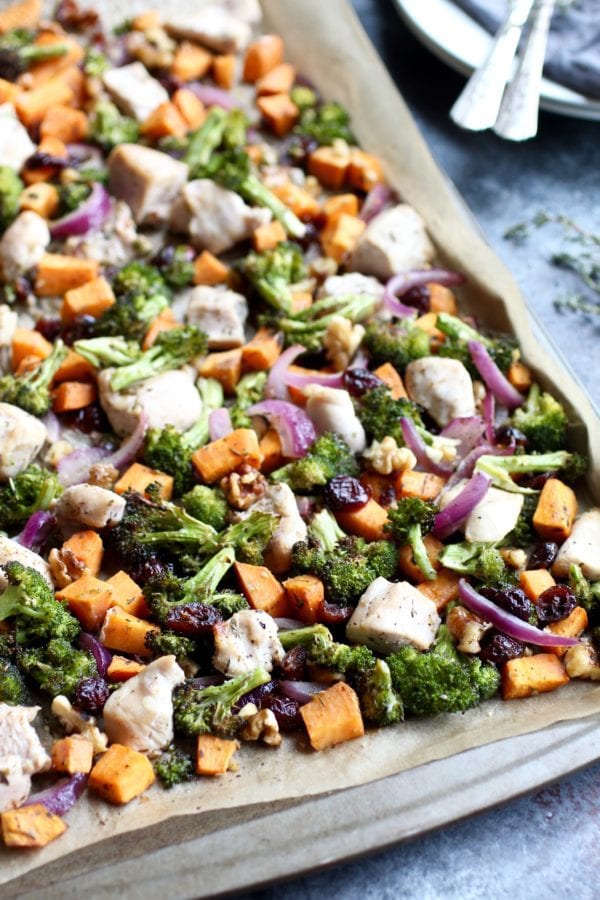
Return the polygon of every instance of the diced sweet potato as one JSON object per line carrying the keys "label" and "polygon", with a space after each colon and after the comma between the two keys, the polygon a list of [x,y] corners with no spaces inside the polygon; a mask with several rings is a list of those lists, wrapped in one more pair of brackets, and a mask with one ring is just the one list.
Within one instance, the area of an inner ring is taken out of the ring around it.
{"label": "diced sweet potato", "polygon": [[250,44],[245,55],[243,71],[243,79],[247,82],[254,83],[271,71],[282,62],[284,53],[284,46],[282,38],[275,34],[265,34]]}
{"label": "diced sweet potato", "polygon": [[17,326],[14,332],[11,345],[11,363],[13,370],[17,369],[21,361],[26,357],[33,356],[40,360],[45,359],[52,351],[52,344],[44,338],[42,334],[37,331]]}
{"label": "diced sweet potato", "polygon": [[552,653],[542,653],[527,657],[522,657],[510,660],[502,666],[502,700],[508,700],[527,697],[535,693],[549,692],[555,690],[568,682],[569,677],[561,660]]}
{"label": "diced sweet potato", "polygon": [[328,198],[325,202],[323,209],[327,224],[335,221],[340,215],[345,214],[357,217],[359,210],[358,198],[356,194],[347,193],[334,195]]}
{"label": "diced sweet potato", "polygon": [[323,583],[317,576],[306,574],[287,579],[283,584],[288,596],[292,617],[296,617],[307,624],[313,624],[320,621],[323,611],[325,595]]}
{"label": "diced sweet potato", "polygon": [[84,574],[90,575],[95,578],[99,574],[102,563],[104,550],[102,539],[97,532],[90,530],[86,530],[75,533],[63,543],[62,548],[73,553],[75,557],[83,563],[85,567]]}
{"label": "diced sweet potato", "polygon": [[242,364],[244,369],[248,371],[265,371],[271,368],[280,356],[281,352],[281,344],[275,333],[266,328],[260,328],[251,340],[242,349]]}
{"label": "diced sweet potato", "polygon": [[119,606],[132,615],[139,618],[144,618],[150,614],[142,590],[130,576],[125,571],[120,570],[107,580],[107,584],[112,588],[112,606]]}
{"label": "diced sweet potato", "polygon": [[194,261],[194,284],[210,286],[227,282],[230,270],[228,266],[207,250],[203,250]]}
{"label": "diced sweet potato", "polygon": [[143,32],[152,29],[160,27],[162,22],[160,11],[154,10],[149,10],[138,14],[131,20],[131,29],[134,30]]}
{"label": "diced sweet potato", "polygon": [[391,363],[387,362],[374,369],[374,374],[390,389],[392,397],[395,400],[408,397],[402,379],[400,375]]}
{"label": "diced sweet potato", "polygon": [[0,103],[14,103],[15,99],[22,89],[18,85],[10,81],[0,78]]}
{"label": "diced sweet potato", "polygon": [[[423,574],[414,561],[412,548],[408,543],[400,548],[398,555],[398,563],[400,571],[408,578],[417,583],[423,581]],[[439,556],[444,548],[444,544],[432,535],[428,533],[424,538],[424,543],[430,563],[436,570],[440,570]]]}
{"label": "diced sweet potato", "polygon": [[110,608],[106,614],[100,634],[100,640],[107,648],[138,656],[146,657],[152,655],[145,644],[146,635],[152,631],[160,631],[158,627],[147,621],[130,614],[119,605]]}
{"label": "diced sweet potato", "polygon": [[367,192],[377,183],[383,180],[383,174],[381,165],[378,159],[373,155],[357,148],[352,148],[349,166],[347,176],[348,181],[353,188]]}
{"label": "diced sweet potato", "polygon": [[42,11],[42,5],[41,0],[20,0],[22,1],[11,4],[0,12],[0,35],[15,28],[22,28],[33,29],[38,25]]}
{"label": "diced sweet potato", "polygon": [[62,413],[82,409],[90,405],[96,401],[97,397],[97,387],[93,384],[74,381],[65,381],[52,391],[52,405],[54,413]]}
{"label": "diced sweet potato", "polygon": [[84,112],[66,105],[54,105],[47,110],[40,124],[40,137],[57,137],[66,144],[83,141],[88,133],[88,120]]}
{"label": "diced sweet potato", "polygon": [[57,384],[67,381],[86,381],[95,380],[96,371],[90,362],[74,351],[69,349],[67,355],[56,372],[53,379],[53,384]]}
{"label": "diced sweet potato", "polygon": [[437,342],[443,342],[445,339],[445,335],[437,326],[438,312],[428,312],[416,318],[414,324],[429,335],[433,339]]}
{"label": "diced sweet potato", "polygon": [[6,811],[0,815],[0,820],[3,840],[6,847],[31,848],[42,848],[65,832],[67,827],[61,818],[50,812],[41,804],[32,804],[32,805]]}
{"label": "diced sweet potato", "polygon": [[160,333],[180,327],[180,323],[176,319],[171,309],[167,307],[152,321],[144,337],[142,344],[142,349],[147,350],[152,346]]}
{"label": "diced sweet potato", "polygon": [[240,746],[238,741],[224,739],[211,734],[204,734],[197,737],[195,768],[196,774],[207,776],[217,776],[226,773],[230,766],[233,755]]}
{"label": "diced sweet potato", "polygon": [[253,246],[256,251],[261,253],[274,248],[279,244],[286,240],[287,236],[285,230],[279,221],[275,220],[257,227],[253,233],[252,240]]}
{"label": "diced sweet potato", "polygon": [[[579,638],[588,626],[588,616],[586,610],[582,607],[576,606],[572,611],[565,619],[552,623],[548,626],[548,630],[557,635],[564,637],[568,637]],[[567,648],[563,646],[558,646],[549,649],[549,652],[553,653],[560,658],[566,653]]]}
{"label": "diced sweet potato", "polygon": [[554,579],[548,570],[544,569],[538,569],[536,570],[526,570],[521,572],[519,576],[519,584],[527,596],[532,602],[536,602],[538,598],[547,588],[552,587],[555,583]]}
{"label": "diced sweet potato", "polygon": [[212,70],[214,79],[217,85],[222,88],[228,90],[232,88],[235,82],[236,70],[236,58],[234,54],[222,54],[214,57],[212,65]]}
{"label": "diced sweet potato", "polygon": [[507,373],[507,377],[510,383],[519,391],[524,393],[532,386],[533,380],[532,372],[526,365],[519,361],[511,363]]}
{"label": "diced sweet potato", "polygon": [[396,488],[398,496],[403,497],[418,497],[424,500],[433,500],[438,496],[445,484],[445,480],[439,476],[429,473],[419,472],[407,469],[399,473],[396,479]]}
{"label": "diced sweet potato", "polygon": [[[84,51],[80,42],[65,33],[56,33],[51,30],[43,30],[35,40],[36,46],[46,46],[55,44],[66,45],[67,52],[56,57],[34,63],[28,68],[27,72],[20,76],[19,82],[29,90],[38,89],[51,81],[61,81],[68,86],[72,87],[69,79],[65,80],[64,75],[83,61]],[[54,102],[59,105],[65,102],[58,100]]]}
{"label": "diced sweet potato", "polygon": [[115,297],[109,282],[103,277],[96,277],[79,286],[66,291],[61,309],[61,317],[64,323],[72,323],[77,317],[85,315],[97,318],[111,306],[115,303]]}
{"label": "diced sweet potato", "polygon": [[[51,164],[35,167],[31,167],[24,165],[21,171],[21,176],[26,185],[32,186],[38,183],[44,183],[53,179],[58,175],[59,171],[58,166]],[[52,157],[66,159],[68,155],[68,151],[64,142],[55,137],[48,136],[41,139],[36,152]]]}
{"label": "diced sweet potato", "polygon": [[315,695],[308,703],[301,707],[300,712],[308,733],[310,743],[314,750],[319,751],[364,735],[364,727],[357,695],[349,685],[343,682],[339,682],[326,690]]}
{"label": "diced sweet potato", "polygon": [[238,584],[252,608],[264,611],[275,617],[284,617],[290,615],[290,608],[285,589],[267,567],[235,562],[234,569]]}
{"label": "diced sweet potato", "polygon": [[40,296],[62,296],[68,291],[80,287],[97,278],[99,270],[99,262],[95,260],[69,256],[60,254],[45,253],[38,265],[35,283],[35,292]]}
{"label": "diced sweet potato", "polygon": [[207,378],[214,378],[220,382],[226,394],[233,394],[236,386],[240,379],[242,366],[242,352],[240,348],[220,352],[210,353],[204,359],[200,367],[199,374]]}
{"label": "diced sweet potato", "polygon": [[112,744],[106,752],[101,756],[91,771],[88,785],[90,790],[97,794],[103,799],[114,804],[122,805],[127,803],[147,790],[155,781],[154,771],[151,763],[145,755],[128,747],[118,744]]}
{"label": "diced sweet potato", "polygon": [[49,219],[53,217],[58,209],[59,201],[59,197],[58,190],[55,185],[44,182],[43,182],[26,187],[21,194],[19,200],[19,210],[27,210],[35,212],[43,218]]}
{"label": "diced sweet potato", "polygon": [[124,682],[144,671],[145,665],[134,660],[118,655],[113,655],[110,663],[107,669],[107,677],[110,682]]}
{"label": "diced sweet potato", "polygon": [[273,193],[296,215],[303,220],[316,218],[320,213],[320,205],[313,195],[303,188],[290,181],[287,181],[282,184],[274,186],[272,189]]}
{"label": "diced sweet potato", "polygon": [[458,586],[461,576],[457,573],[451,570],[444,568],[440,568],[434,580],[423,582],[416,585],[418,591],[435,603],[438,611],[440,611],[449,603],[458,599],[459,595],[458,590]]}
{"label": "diced sweet potato", "polygon": [[313,294],[309,291],[301,291],[295,290],[291,292],[292,299],[291,306],[291,312],[295,315],[302,311],[311,307],[313,303]]}
{"label": "diced sweet potato", "polygon": [[288,63],[281,63],[274,68],[256,82],[256,92],[258,96],[285,93],[289,93],[294,83],[296,76],[296,70],[294,66]]}
{"label": "diced sweet potato", "polygon": [[134,491],[141,495],[145,495],[149,486],[157,484],[159,487],[159,495],[161,499],[169,500],[172,496],[174,480],[172,476],[138,463],[133,463],[123,474],[114,486],[114,491],[119,494],[123,494],[129,491]]}
{"label": "diced sweet potato", "polygon": [[577,512],[577,499],[573,490],[557,478],[550,478],[544,483],[533,518],[533,525],[538,534],[546,540],[551,541],[563,542],[570,534]]}
{"label": "diced sweet potato", "polygon": [[178,108],[174,103],[169,101],[161,104],[152,111],[148,117],[142,124],[140,130],[141,134],[152,139],[157,140],[163,137],[174,137],[183,138],[188,131],[188,127]]}
{"label": "diced sweet potato", "polygon": [[371,497],[365,505],[356,510],[336,512],[335,516],[341,528],[348,533],[362,537],[369,541],[379,540],[386,537],[384,527],[388,520],[388,515],[386,510]]}
{"label": "diced sweet potato", "polygon": [[175,54],[171,68],[171,73],[175,78],[185,82],[196,80],[204,77],[210,69],[213,62],[213,55],[205,49],[196,44],[186,41],[182,41]]}
{"label": "diced sweet potato", "polygon": [[261,472],[268,474],[283,465],[284,460],[281,443],[278,432],[274,428],[269,428],[260,439],[259,448],[263,458],[261,465]]}
{"label": "diced sweet potato", "polygon": [[344,183],[350,163],[350,152],[348,148],[344,147],[323,146],[314,151],[309,155],[308,164],[309,173],[318,179],[324,187],[339,190]]}
{"label": "diced sweet potato", "polygon": [[257,106],[267,125],[274,133],[276,136],[281,138],[288,134],[297,122],[299,117],[299,109],[293,102],[287,93],[281,93],[258,97]]}
{"label": "diced sweet potato", "polygon": [[79,619],[85,630],[96,631],[101,625],[112,603],[112,593],[110,585],[90,575],[84,575],[56,593],[57,600],[66,601],[71,612]]}
{"label": "diced sweet potato", "polygon": [[388,476],[367,470],[362,472],[359,479],[364,486],[371,492],[371,496],[379,503],[384,506],[389,506],[392,501],[396,499],[394,481],[393,476]]}
{"label": "diced sweet potato", "polygon": [[256,433],[251,429],[240,428],[234,430],[224,437],[200,448],[192,455],[192,462],[195,468],[205,483],[210,484],[235,471],[244,463],[256,468],[260,467],[262,458]]}
{"label": "diced sweet potato", "polygon": [[458,310],[455,295],[449,288],[434,282],[430,282],[425,285],[429,291],[429,303],[431,312],[440,313],[444,312],[452,315],[456,315]]}
{"label": "diced sweet potato", "polygon": [[343,213],[332,222],[327,224],[321,233],[321,245],[325,254],[340,263],[347,255],[353,251],[359,239],[366,227],[366,223],[358,217]]}
{"label": "diced sweet potato", "polygon": [[188,130],[194,130],[200,127],[203,123],[206,117],[206,113],[204,105],[191,90],[183,88],[178,90],[173,94],[172,101],[177,109],[186,125]]}
{"label": "diced sweet potato", "polygon": [[41,361],[38,357],[31,355],[22,358],[15,370],[16,375],[20,376],[31,372],[39,366]]}
{"label": "diced sweet potato", "polygon": [[74,100],[74,93],[70,86],[58,76],[48,80],[43,84],[31,90],[22,92],[15,98],[15,107],[19,118],[26,127],[30,128],[40,123],[44,117],[48,109],[57,105],[70,105]]}
{"label": "diced sweet potato", "polygon": [[94,746],[92,742],[78,735],[72,735],[53,742],[51,750],[52,769],[57,772],[72,774],[81,773],[88,774],[93,766]]}

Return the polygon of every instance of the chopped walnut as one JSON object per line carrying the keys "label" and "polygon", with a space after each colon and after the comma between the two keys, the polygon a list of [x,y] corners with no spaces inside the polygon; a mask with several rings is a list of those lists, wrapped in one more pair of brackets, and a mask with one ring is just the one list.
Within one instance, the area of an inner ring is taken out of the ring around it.
{"label": "chopped walnut", "polygon": [[77,733],[91,742],[94,747],[94,754],[104,753],[108,746],[108,736],[97,727],[96,720],[93,716],[86,716],[74,709],[66,696],[58,695],[52,700],[51,711],[60,721],[67,733]]}
{"label": "chopped walnut", "polygon": [[319,256],[311,261],[309,267],[309,274],[320,282],[325,281],[327,278],[336,274],[338,269],[338,263],[332,258]]}
{"label": "chopped walnut", "polygon": [[446,623],[451,634],[458,642],[457,647],[459,651],[469,654],[477,654],[481,651],[480,641],[484,634],[493,626],[462,606],[458,605],[450,610],[447,616]]}
{"label": "chopped walnut", "polygon": [[68,167],[61,171],[59,176],[59,180],[62,185],[68,185],[82,181],[80,175],[77,169]]}
{"label": "chopped walnut", "polygon": [[74,449],[70,442],[61,439],[52,443],[49,447],[44,456],[44,462],[49,466],[56,467],[60,461],[62,459],[70,454]]}
{"label": "chopped walnut", "polygon": [[97,486],[107,489],[112,489],[119,477],[119,472],[115,467],[109,464],[102,463],[98,463],[91,466],[88,478],[88,483]]}
{"label": "chopped walnut", "polygon": [[140,61],[148,68],[168,68],[172,65],[176,44],[161,27],[149,28],[144,32],[130,32],[127,37],[126,47],[129,54]]}
{"label": "chopped walnut", "polygon": [[246,510],[264,495],[267,484],[266,480],[260,471],[248,465],[243,465],[238,472],[232,473],[221,480],[220,485],[230,506],[240,510]]}
{"label": "chopped walnut", "polygon": [[500,550],[500,553],[506,565],[518,571],[526,568],[527,560],[527,555],[524,550],[517,548],[505,548]]}
{"label": "chopped walnut", "polygon": [[455,439],[444,437],[440,435],[434,435],[432,445],[426,445],[426,454],[434,463],[448,462],[452,462],[456,459],[457,453],[457,448],[461,441]]}
{"label": "chopped walnut", "polygon": [[58,588],[63,589],[82,576],[89,573],[89,571],[83,562],[74,554],[72,550],[65,548],[59,549],[55,548],[50,551],[48,559],[52,581]]}
{"label": "chopped walnut", "polygon": [[339,315],[334,315],[330,321],[323,339],[323,344],[326,350],[327,357],[337,371],[345,370],[359,346],[365,333],[364,326],[357,324],[353,324],[346,317]]}
{"label": "chopped walnut", "polygon": [[386,436],[381,442],[376,440],[364,451],[363,456],[369,463],[372,470],[383,475],[388,475],[394,472],[415,468],[417,461],[415,455],[408,447],[398,447],[396,440],[390,436]]}
{"label": "chopped walnut", "polygon": [[280,745],[282,741],[277,720],[271,709],[261,709],[249,717],[245,726],[241,734],[242,740],[254,741],[261,740],[269,746],[276,747]]}
{"label": "chopped walnut", "polygon": [[480,415],[483,411],[483,401],[487,392],[485,385],[479,380],[473,380],[473,392],[476,408]]}

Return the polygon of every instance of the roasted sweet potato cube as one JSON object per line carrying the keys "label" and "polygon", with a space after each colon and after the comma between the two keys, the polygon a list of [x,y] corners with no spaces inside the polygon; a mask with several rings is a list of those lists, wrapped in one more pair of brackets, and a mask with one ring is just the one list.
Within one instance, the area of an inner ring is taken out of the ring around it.
{"label": "roasted sweet potato cube", "polygon": [[[412,547],[408,544],[400,548],[398,556],[398,563],[400,571],[408,578],[417,583],[423,581],[423,574],[414,561]],[[424,542],[430,562],[435,569],[439,570],[441,566],[438,560],[440,554],[444,548],[444,544],[432,535],[429,534],[424,537]]]}
{"label": "roasted sweet potato cube", "polygon": [[442,610],[449,603],[457,600],[459,596],[458,585],[461,577],[458,573],[442,567],[438,572],[436,578],[430,581],[426,581],[416,585],[417,590],[435,603],[438,611]]}
{"label": "roasted sweet potato cube", "polygon": [[236,562],[234,566],[235,575],[241,589],[252,608],[265,611],[274,617],[284,617],[290,614],[290,605],[285,589],[267,567]]}
{"label": "roasted sweet potato cube", "polygon": [[[551,623],[548,627],[549,631],[560,636],[578,638],[584,632],[588,625],[588,616],[586,610],[582,607],[576,606],[566,618],[557,622]],[[550,651],[560,658],[565,655],[567,648],[563,646],[552,647]]]}
{"label": "roasted sweet potato cube", "polygon": [[100,640],[107,648],[139,656],[147,657],[151,655],[151,651],[147,648],[145,643],[147,634],[152,631],[160,631],[158,627],[147,621],[130,614],[120,606],[113,606],[107,611],[100,634]]}
{"label": "roasted sweet potato cube", "polygon": [[94,746],[92,742],[78,735],[72,735],[56,741],[52,746],[51,751],[52,769],[57,772],[71,774],[82,773],[86,774],[90,772],[92,767],[94,754]]}
{"label": "roasted sweet potato cube", "polygon": [[149,487],[155,484],[159,486],[158,494],[161,499],[168,500],[172,497],[174,480],[172,476],[158,470],[153,469],[138,463],[133,463],[123,474],[114,487],[114,491],[120,495],[132,490],[144,496]]}
{"label": "roasted sweet potato cube", "polygon": [[198,735],[197,741],[195,770],[198,775],[217,776],[226,773],[230,766],[233,755],[240,746],[238,740],[228,740],[209,734]]}
{"label": "roasted sweet potato cube", "polygon": [[546,589],[555,585],[554,579],[548,570],[544,569],[539,569],[535,570],[526,570],[520,573],[519,578],[519,583],[521,587],[532,602],[536,602],[538,598]]}
{"label": "roasted sweet potato cube", "polygon": [[120,570],[107,580],[107,584],[111,585],[112,593],[112,606],[119,606],[129,613],[134,616],[143,618],[150,614],[142,590],[130,576],[125,571]]}
{"label": "roasted sweet potato cube", "polygon": [[357,695],[349,685],[343,682],[339,682],[326,690],[315,695],[308,703],[301,707],[300,712],[307,730],[310,743],[314,750],[319,751],[364,735],[364,725]]}
{"label": "roasted sweet potato cube", "polygon": [[63,833],[67,827],[61,818],[50,812],[41,804],[32,804],[32,805],[6,811],[1,814],[0,819],[3,840],[6,847],[33,848],[42,848]]}
{"label": "roasted sweet potato cube", "polygon": [[359,536],[369,541],[379,540],[385,537],[384,527],[387,523],[388,519],[387,511],[371,497],[365,505],[356,510],[337,512],[336,517],[341,528],[348,533]]}
{"label": "roasted sweet potato cube", "polygon": [[131,659],[115,654],[112,659],[107,669],[107,677],[110,682],[123,682],[139,674],[144,670],[145,665]]}
{"label": "roasted sweet potato cube", "polygon": [[303,574],[286,580],[283,585],[287,593],[291,609],[291,614],[307,624],[313,624],[321,620],[324,604],[325,595],[323,582],[318,577],[308,574]]}
{"label": "roasted sweet potato cube", "polygon": [[510,660],[502,666],[502,700],[516,699],[530,696],[535,693],[550,692],[569,682],[569,677],[561,660],[554,653],[542,653]]}
{"label": "roasted sweet potato cube", "polygon": [[90,773],[89,788],[103,799],[113,804],[120,805],[126,804],[149,788],[155,781],[154,771],[151,763],[145,755],[128,747],[118,744],[112,744],[109,748],[100,758]]}
{"label": "roasted sweet potato cube", "polygon": [[56,593],[57,599],[66,601],[71,611],[79,620],[85,629],[89,631],[96,631],[101,625],[112,602],[112,591],[110,585],[90,575],[85,575]]}
{"label": "roasted sweet potato cube", "polygon": [[85,566],[85,570],[83,574],[91,575],[95,578],[99,574],[103,558],[104,549],[102,539],[97,532],[90,530],[76,532],[64,542],[63,549],[71,551],[77,559],[81,561]]}
{"label": "roasted sweet potato cube", "polygon": [[546,540],[551,541],[563,542],[570,534],[577,512],[577,501],[574,491],[560,480],[555,478],[549,478],[543,486],[533,518],[533,525],[538,534]]}

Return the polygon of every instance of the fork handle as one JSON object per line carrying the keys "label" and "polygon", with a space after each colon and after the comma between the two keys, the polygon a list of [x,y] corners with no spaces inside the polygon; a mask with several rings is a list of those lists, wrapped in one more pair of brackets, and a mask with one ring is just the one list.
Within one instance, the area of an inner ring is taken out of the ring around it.
{"label": "fork handle", "polygon": [[556,0],[538,0],[537,6],[531,28],[514,78],[507,88],[494,130],[499,135],[507,139],[519,141],[534,137],[537,133],[539,104],[542,74],[551,19]]}
{"label": "fork handle", "polygon": [[450,115],[454,122],[464,128],[476,131],[491,128],[496,122],[506,84],[512,72],[513,61],[517,50],[522,31],[533,5],[534,0],[518,0],[512,6],[508,15],[495,37],[490,51],[483,65],[475,71],[450,111]]}

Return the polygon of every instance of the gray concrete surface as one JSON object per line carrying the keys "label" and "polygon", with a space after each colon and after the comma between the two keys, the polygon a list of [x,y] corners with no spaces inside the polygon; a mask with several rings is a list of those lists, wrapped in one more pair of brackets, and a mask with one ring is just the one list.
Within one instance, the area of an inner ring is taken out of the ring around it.
{"label": "gray concrete surface", "polygon": [[[600,124],[543,114],[537,139],[522,146],[502,142],[492,134],[461,133],[446,116],[464,81],[419,45],[399,19],[390,0],[352,0],[355,7],[425,135],[436,159],[450,176],[478,220],[489,242],[514,272],[532,312],[600,408],[599,320],[556,312],[552,300],[577,287],[573,277],[550,266],[546,260],[562,243],[558,229],[546,226],[519,248],[503,239],[504,232],[518,222],[531,218],[538,210],[571,215],[582,227],[599,232]],[[416,898],[426,900],[473,900],[477,898],[545,900],[563,893],[577,896],[579,900],[595,900],[600,897],[597,862],[600,851],[600,764],[540,792],[395,849],[249,895],[252,900],[314,900],[321,898]]]}

